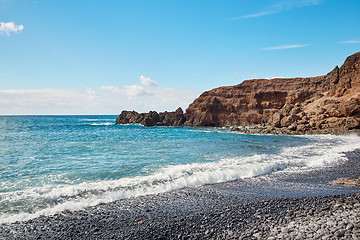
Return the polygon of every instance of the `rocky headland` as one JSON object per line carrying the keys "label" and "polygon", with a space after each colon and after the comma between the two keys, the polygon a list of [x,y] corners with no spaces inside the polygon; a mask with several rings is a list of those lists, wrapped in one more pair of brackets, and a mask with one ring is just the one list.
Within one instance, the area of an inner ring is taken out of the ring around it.
{"label": "rocky headland", "polygon": [[134,111],[123,111],[116,120],[116,124],[124,124],[139,123],[145,126],[200,126],[231,127],[235,130],[249,132],[253,131],[265,133],[345,133],[351,131],[359,131],[360,127],[360,52],[348,57],[340,68],[336,66],[331,72],[323,76],[304,78],[289,78],[259,79],[247,80],[237,85],[216,88],[203,93],[189,105],[184,114],[181,107],[174,112],[167,112],[159,113],[152,111],[148,113],[138,113]]}

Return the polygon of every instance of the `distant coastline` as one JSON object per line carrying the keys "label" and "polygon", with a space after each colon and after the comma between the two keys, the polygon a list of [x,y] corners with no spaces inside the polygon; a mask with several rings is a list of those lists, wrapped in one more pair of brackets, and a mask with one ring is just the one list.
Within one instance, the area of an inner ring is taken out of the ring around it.
{"label": "distant coastline", "polygon": [[236,86],[220,87],[203,93],[189,105],[185,112],[180,107],[174,112],[164,112],[158,113],[154,111],[147,113],[138,113],[134,111],[122,111],[116,120],[116,124],[128,124],[137,123],[146,126],[201,126],[230,127],[235,131],[240,131],[245,133],[300,134],[322,133],[327,134],[342,134],[351,132],[360,133],[360,51],[348,57],[340,68],[336,66],[330,73],[317,77],[283,79],[279,78],[271,79],[260,79],[248,80]]}

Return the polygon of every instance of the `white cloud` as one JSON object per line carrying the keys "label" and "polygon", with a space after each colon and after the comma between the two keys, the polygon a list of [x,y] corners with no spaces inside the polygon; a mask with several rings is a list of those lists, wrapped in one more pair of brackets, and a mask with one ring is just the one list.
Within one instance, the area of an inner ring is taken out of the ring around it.
{"label": "white cloud", "polygon": [[235,17],[230,19],[232,21],[241,19],[252,18],[259,17],[271,14],[273,13],[268,11],[266,12],[260,12],[252,14],[241,16],[239,17]]}
{"label": "white cloud", "polygon": [[104,86],[95,89],[83,87],[80,89],[72,89],[68,90],[62,89],[47,89],[25,90],[0,90],[0,114],[114,114],[118,114],[123,110],[135,110],[139,112],[147,112],[151,110],[160,111],[174,111],[180,106],[185,110],[188,106],[201,93],[190,90],[154,88],[150,94],[138,95],[140,90],[136,90],[131,85],[130,88],[113,86]]}
{"label": "white cloud", "polygon": [[157,82],[149,78],[142,75],[141,75],[139,79],[141,80],[141,84],[144,86],[149,87],[157,87],[159,86]]}
{"label": "white cloud", "polygon": [[284,77],[270,77],[272,78],[269,77],[264,78],[268,80],[275,79],[284,79]]}
{"label": "white cloud", "polygon": [[152,95],[152,92],[144,87],[143,86],[135,85],[126,85],[124,86],[126,94],[126,95],[130,97],[143,96]]}
{"label": "white cloud", "polygon": [[123,91],[120,87],[116,86],[101,86],[100,89],[109,91],[115,93],[122,93]]}
{"label": "white cloud", "polygon": [[101,86],[100,89],[103,90],[117,94],[122,94],[132,98],[134,97],[147,96],[152,95],[152,94],[151,90],[139,85],[133,84],[135,85],[126,85],[122,88],[118,86]]}
{"label": "white cloud", "polygon": [[356,44],[360,43],[360,40],[349,40],[347,41],[340,41],[337,43],[344,44]]}
{"label": "white cloud", "polygon": [[106,90],[115,93],[125,94],[127,96],[132,98],[136,97],[147,96],[153,95],[153,91],[154,87],[158,87],[159,86],[157,82],[153,80],[148,77],[142,75],[138,78],[141,80],[141,85],[137,84],[131,85],[126,85],[122,88],[121,88],[117,86],[101,86],[100,89]]}
{"label": "white cloud", "polygon": [[0,33],[4,33],[8,36],[9,36],[11,32],[17,33],[22,31],[24,29],[23,25],[15,25],[15,23],[13,22],[0,22]]}
{"label": "white cloud", "polygon": [[265,9],[261,11],[254,13],[250,14],[232,18],[230,20],[232,21],[241,19],[254,18],[268,15],[272,14],[276,14],[281,12],[290,10],[295,8],[299,8],[307,6],[312,6],[317,5],[319,4],[321,0],[284,0],[269,6]]}
{"label": "white cloud", "polygon": [[118,114],[123,110],[135,110],[139,112],[147,112],[151,110],[160,111],[175,111],[179,106],[185,110],[188,106],[200,93],[195,91],[178,89],[164,88],[160,88],[157,82],[147,77],[140,75],[141,84],[137,83],[132,85],[116,86],[102,86],[98,88],[91,88],[83,85],[78,89],[54,89],[18,90],[0,90],[0,114]]}
{"label": "white cloud", "polygon": [[309,46],[311,44],[293,44],[291,45],[282,45],[270,47],[264,48],[261,49],[265,50],[281,50],[285,49],[300,48]]}
{"label": "white cloud", "polygon": [[85,87],[86,91],[89,95],[96,95],[96,91],[94,89],[87,87]]}
{"label": "white cloud", "polygon": [[26,90],[0,90],[0,113],[3,114],[81,114],[97,105],[97,98],[90,90],[90,94],[87,89],[77,90],[51,89],[44,88],[46,89]]}

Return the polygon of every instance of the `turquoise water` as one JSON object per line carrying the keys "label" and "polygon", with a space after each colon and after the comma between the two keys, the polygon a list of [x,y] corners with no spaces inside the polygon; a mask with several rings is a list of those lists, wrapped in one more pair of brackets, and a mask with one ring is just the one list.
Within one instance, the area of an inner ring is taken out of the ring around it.
{"label": "turquoise water", "polygon": [[42,215],[49,215],[65,210],[75,210],[98,204],[141,195],[156,193],[182,188],[270,174],[281,171],[301,171],[311,168],[317,168],[339,161],[346,160],[343,152],[359,149],[360,137],[355,135],[343,136],[322,135],[304,136],[249,135],[230,132],[227,128],[145,127],[138,125],[114,125],[116,116],[0,116],[0,223],[29,219]]}

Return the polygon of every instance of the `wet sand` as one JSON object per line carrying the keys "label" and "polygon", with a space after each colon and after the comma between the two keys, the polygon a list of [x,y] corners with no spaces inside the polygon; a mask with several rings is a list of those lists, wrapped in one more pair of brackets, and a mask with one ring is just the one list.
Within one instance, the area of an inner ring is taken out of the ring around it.
{"label": "wet sand", "polygon": [[360,239],[360,188],[352,187],[333,186],[328,183],[340,177],[358,178],[360,171],[360,149],[346,154],[349,160],[320,170],[311,170],[300,173],[287,172],[228,182],[192,188],[187,188],[165,193],[121,200],[112,203],[104,204],[74,212],[64,212],[53,216],[41,217],[27,221],[0,225],[0,239],[282,239]]}

